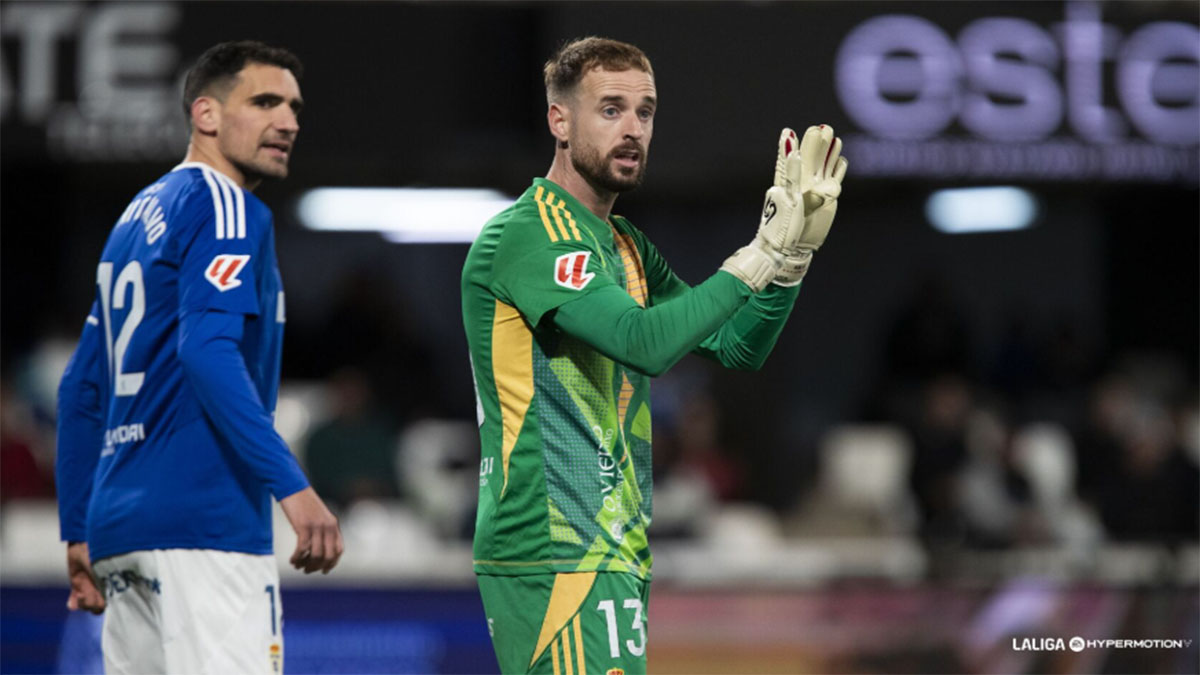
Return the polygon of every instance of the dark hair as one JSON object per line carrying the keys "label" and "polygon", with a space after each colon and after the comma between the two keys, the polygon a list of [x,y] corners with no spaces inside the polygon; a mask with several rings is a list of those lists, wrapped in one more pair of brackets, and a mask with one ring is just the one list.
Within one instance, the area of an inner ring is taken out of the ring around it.
{"label": "dark hair", "polygon": [[206,50],[187,73],[183,91],[182,105],[185,116],[190,122],[192,102],[216,89],[222,89],[218,97],[224,96],[238,74],[249,63],[272,65],[289,70],[298,80],[302,77],[303,67],[299,59],[287,49],[270,46],[258,41],[244,40],[220,43]]}
{"label": "dark hair", "polygon": [[654,73],[649,60],[639,48],[631,44],[593,36],[574,40],[563,45],[544,66],[544,77],[548,103],[553,103],[573,94],[576,87],[586,73],[598,67],[608,71],[618,72],[637,68],[653,77]]}

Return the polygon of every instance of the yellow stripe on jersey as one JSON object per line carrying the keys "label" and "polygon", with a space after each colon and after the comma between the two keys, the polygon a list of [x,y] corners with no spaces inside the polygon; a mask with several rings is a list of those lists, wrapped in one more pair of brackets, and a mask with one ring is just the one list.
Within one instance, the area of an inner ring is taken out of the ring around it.
{"label": "yellow stripe on jersey", "polygon": [[[613,228],[614,241],[619,251],[625,272],[626,286],[627,293],[642,307],[646,307],[647,297],[647,289],[643,264],[637,251],[636,246],[629,235],[623,234]],[[634,393],[634,388],[623,372],[621,388],[618,397],[618,419],[620,427],[623,432],[628,408]]]}
{"label": "yellow stripe on jersey", "polygon": [[623,434],[625,426],[625,421],[630,403],[634,393],[633,387],[626,374],[622,372],[622,383],[618,398],[618,421]]}
{"label": "yellow stripe on jersey", "polygon": [[644,269],[640,256],[630,236],[618,232],[613,228],[614,240],[620,253],[625,272],[627,293],[640,305],[645,307],[647,300],[647,287]]}
{"label": "yellow stripe on jersey", "polygon": [[565,675],[573,675],[572,658],[569,635],[569,629],[564,629],[561,634],[560,640],[563,648],[563,659]]}
{"label": "yellow stripe on jersey", "polygon": [[591,589],[596,577],[596,571],[586,573],[556,573],[548,605],[537,643],[530,662],[531,667],[551,643],[559,632],[578,611]]}
{"label": "yellow stripe on jersey", "polygon": [[558,242],[558,237],[554,230],[547,213],[546,206],[542,201],[542,197],[544,189],[541,185],[536,188],[534,199],[537,204],[541,219],[551,242]]}
{"label": "yellow stripe on jersey", "polygon": [[578,675],[586,675],[586,670],[584,646],[580,624],[580,616],[577,612],[572,622],[575,636],[576,652],[578,668]]}
{"label": "yellow stripe on jersey", "polygon": [[556,640],[551,646],[551,651],[553,671],[554,675],[560,675],[561,673],[560,660],[559,655],[558,640]]}
{"label": "yellow stripe on jersey", "polygon": [[501,455],[503,476],[502,497],[508,484],[510,459],[534,394],[532,363],[532,335],[518,309],[496,300],[492,331],[492,368],[500,405],[502,425],[502,442]]}
{"label": "yellow stripe on jersey", "polygon": [[567,240],[571,238],[561,216],[561,210],[555,203],[556,195],[551,191],[546,191],[545,201],[546,205],[551,207],[551,212],[561,234],[563,239]]}
{"label": "yellow stripe on jersey", "polygon": [[582,239],[576,222],[569,210],[567,210],[565,200],[560,198],[556,207],[560,210],[567,220],[575,238],[576,239],[581,241]]}

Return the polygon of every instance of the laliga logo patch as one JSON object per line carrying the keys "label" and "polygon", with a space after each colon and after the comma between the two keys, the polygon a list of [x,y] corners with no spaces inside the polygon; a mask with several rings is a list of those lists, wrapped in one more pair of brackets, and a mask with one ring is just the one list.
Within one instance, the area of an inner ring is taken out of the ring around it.
{"label": "laliga logo patch", "polygon": [[243,283],[236,277],[250,258],[250,255],[221,254],[215,257],[208,267],[204,277],[220,291],[224,292],[237,287]]}
{"label": "laliga logo patch", "polygon": [[590,252],[582,251],[562,255],[556,259],[555,272],[555,281],[558,285],[575,290],[581,290],[594,278],[595,274],[586,272],[587,264],[590,257]]}
{"label": "laliga logo patch", "polygon": [[273,672],[278,673],[282,673],[282,651],[281,647],[278,643],[270,644],[269,653]]}

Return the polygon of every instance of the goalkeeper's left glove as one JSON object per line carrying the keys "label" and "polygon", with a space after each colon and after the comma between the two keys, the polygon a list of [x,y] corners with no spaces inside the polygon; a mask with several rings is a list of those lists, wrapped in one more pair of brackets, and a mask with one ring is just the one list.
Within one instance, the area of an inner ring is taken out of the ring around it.
{"label": "goalkeeper's left glove", "polygon": [[[802,233],[791,250],[785,251],[785,258],[772,283],[787,287],[799,285],[809,267],[814,253],[824,241],[831,227],[837,208],[837,201],[841,191],[841,184],[848,167],[847,159],[841,157],[842,141],[834,136],[833,127],[823,125],[809,127],[800,143],[799,152],[802,167],[799,179],[799,189],[804,200],[805,221]],[[782,167],[777,165],[777,177]]]}

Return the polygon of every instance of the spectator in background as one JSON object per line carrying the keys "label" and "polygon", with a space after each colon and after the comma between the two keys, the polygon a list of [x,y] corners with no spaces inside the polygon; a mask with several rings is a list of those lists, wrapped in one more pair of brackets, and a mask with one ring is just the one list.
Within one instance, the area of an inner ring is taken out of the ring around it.
{"label": "spectator in background", "polygon": [[[414,314],[404,306],[400,290],[388,287],[386,278],[367,269],[358,268],[339,279],[335,300],[325,324],[339,328],[320,332],[317,352],[332,371],[348,367],[356,369],[368,380],[380,406],[406,419],[444,416],[443,392],[439,388],[441,379],[435,376],[432,350],[420,337],[420,331],[406,319]],[[410,386],[417,381],[421,386]]]}
{"label": "spectator in background", "polygon": [[934,378],[947,374],[966,376],[971,372],[972,343],[967,320],[947,281],[932,273],[920,282],[893,320],[884,337],[883,371],[867,405],[866,416],[870,419],[890,420],[912,425],[921,414],[920,405],[923,388]]}
{"label": "spectator in background", "polygon": [[941,373],[967,373],[971,349],[967,322],[953,296],[948,283],[939,277],[931,276],[922,281],[913,297],[899,313],[887,335],[886,358],[890,379],[902,381],[923,381]]}
{"label": "spectator in background", "polygon": [[14,499],[43,498],[49,499],[54,497],[53,483],[49,471],[39,463],[40,438],[30,406],[11,385],[6,377],[0,383],[0,503]]}
{"label": "spectator in background", "polygon": [[982,548],[1001,548],[1024,542],[1022,535],[1027,532],[1032,498],[1030,485],[1014,462],[1013,444],[1014,430],[1006,412],[1001,405],[993,404],[979,407],[971,415],[967,433],[968,459],[962,473],[962,509],[966,527],[967,540],[970,545]]}
{"label": "spectator in background", "polygon": [[912,486],[922,518],[922,534],[937,540],[961,534],[961,513],[959,508],[961,488],[961,472],[967,457],[967,425],[973,404],[972,392],[969,384],[963,377],[947,375],[933,380],[926,385],[921,398],[922,406],[919,416],[910,430],[915,450],[912,471]]}
{"label": "spectator in background", "polygon": [[722,410],[707,392],[699,392],[688,397],[684,402],[676,432],[679,455],[675,470],[690,473],[705,483],[718,501],[725,502],[736,500],[745,496],[746,473],[743,464],[723,447],[720,438]]}
{"label": "spectator in background", "polygon": [[1200,501],[1200,474],[1176,442],[1174,426],[1165,408],[1152,403],[1142,403],[1135,412],[1128,427],[1123,429],[1118,447],[1118,455],[1110,465],[1102,467],[1096,495],[1102,520],[1110,535],[1116,540],[1195,540],[1200,522],[1197,506]]}
{"label": "spectator in background", "polygon": [[394,468],[395,444],[395,424],[377,408],[375,394],[365,373],[358,368],[346,367],[336,372],[328,381],[333,417],[314,430],[307,441],[305,459],[314,487],[332,503],[344,508],[360,498],[394,498],[398,496],[398,483]]}
{"label": "spectator in background", "polygon": [[1122,368],[1105,376],[1092,390],[1088,426],[1081,436],[1079,459],[1082,493],[1096,508],[1110,537],[1119,540],[1197,540],[1200,517],[1196,507],[1200,499],[1200,472],[1183,445],[1179,425],[1186,417],[1172,418],[1166,401],[1171,399],[1186,400],[1180,393],[1185,386],[1176,373],[1163,378],[1164,370],[1151,360],[1126,359]]}

